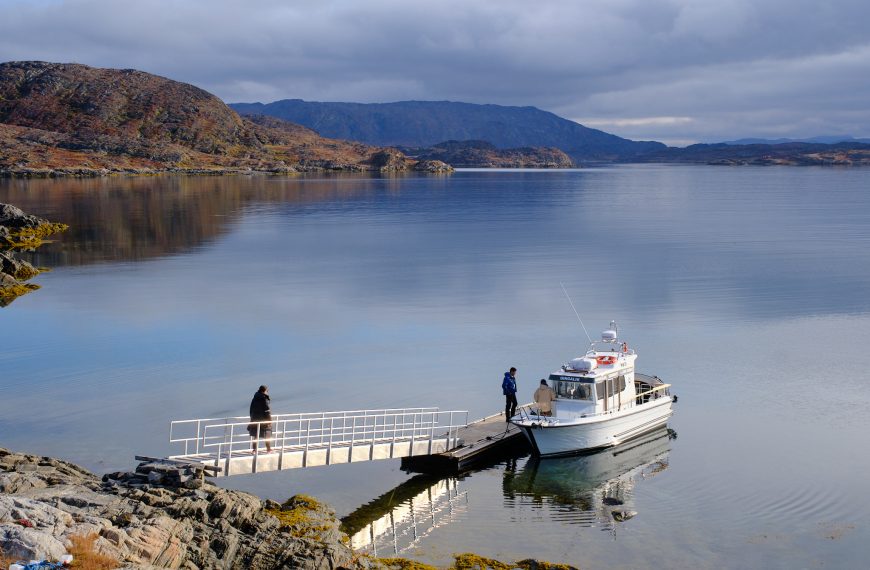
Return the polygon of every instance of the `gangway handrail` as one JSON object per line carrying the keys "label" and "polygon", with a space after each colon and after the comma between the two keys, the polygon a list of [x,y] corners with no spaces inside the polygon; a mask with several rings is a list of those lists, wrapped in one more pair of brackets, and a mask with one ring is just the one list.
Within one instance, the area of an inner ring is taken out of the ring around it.
{"label": "gangway handrail", "polygon": [[[184,456],[190,456],[192,443],[194,456],[216,455],[218,459],[231,457],[235,452],[248,451],[253,443],[274,443],[277,449],[305,449],[342,446],[391,442],[392,444],[428,440],[431,446],[434,439],[444,439],[454,443],[458,438],[458,429],[468,425],[468,411],[442,411],[435,407],[399,408],[279,414],[273,415],[271,420],[252,422],[245,416],[170,421],[170,443],[184,444]],[[186,425],[195,427],[196,433],[191,437],[179,437],[175,431]],[[270,437],[261,437],[260,431],[265,424],[272,424]],[[247,430],[248,425],[257,425],[257,437],[252,439]],[[455,423],[458,419],[464,423]]]}
{"label": "gangway handrail", "polygon": [[[418,407],[416,408],[389,408],[377,409],[341,410],[318,412],[298,412],[282,414],[277,414],[283,416],[320,416],[326,414],[353,414],[377,412],[407,411],[414,410],[437,411],[438,407]],[[177,420],[172,420],[171,423],[181,423],[203,421],[221,421],[231,419],[243,419],[249,416],[226,416],[206,418],[196,418]]]}

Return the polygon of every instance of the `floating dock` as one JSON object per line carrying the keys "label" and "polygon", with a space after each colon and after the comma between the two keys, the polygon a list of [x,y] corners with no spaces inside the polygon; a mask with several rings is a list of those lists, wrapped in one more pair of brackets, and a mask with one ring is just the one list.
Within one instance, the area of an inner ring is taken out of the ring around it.
{"label": "floating dock", "polygon": [[401,466],[404,470],[421,473],[458,473],[484,461],[491,460],[500,455],[529,449],[528,441],[514,424],[506,422],[503,412],[473,422],[457,430],[458,441],[456,446],[440,453],[403,457]]}

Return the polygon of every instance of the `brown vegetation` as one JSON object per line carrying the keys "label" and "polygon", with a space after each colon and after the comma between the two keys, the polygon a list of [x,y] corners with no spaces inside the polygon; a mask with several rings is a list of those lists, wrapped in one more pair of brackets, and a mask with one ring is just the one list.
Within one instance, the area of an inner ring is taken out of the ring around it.
{"label": "brown vegetation", "polygon": [[70,544],[68,551],[73,557],[71,568],[83,570],[113,570],[124,565],[118,559],[99,552],[96,547],[96,542],[99,537],[98,533],[92,533],[88,535],[74,535],[69,538]]}
{"label": "brown vegetation", "polygon": [[[0,64],[0,174],[20,176],[101,175],[113,172],[178,172],[217,173],[254,171],[285,172],[326,169],[330,170],[389,171],[410,169],[416,164],[400,153],[361,144],[322,138],[312,130],[277,119],[242,118],[215,96],[191,85],[134,70],[97,69],[82,65],[35,62],[11,62]],[[379,156],[386,151],[396,155],[396,161],[379,165]]]}
{"label": "brown vegetation", "polygon": [[16,559],[6,555],[2,548],[0,548],[0,570],[6,570],[9,566],[17,561]]}

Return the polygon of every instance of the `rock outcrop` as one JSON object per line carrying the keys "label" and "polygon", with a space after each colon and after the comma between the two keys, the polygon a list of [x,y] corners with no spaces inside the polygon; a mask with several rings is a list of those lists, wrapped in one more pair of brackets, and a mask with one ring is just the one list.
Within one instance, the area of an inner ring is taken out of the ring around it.
{"label": "rock outcrop", "polygon": [[39,274],[42,270],[16,257],[16,251],[23,249],[34,249],[40,246],[44,238],[54,233],[66,230],[66,225],[51,222],[25,213],[15,206],[0,203],[0,307],[4,307],[20,296],[40,288],[36,285],[25,282]]}
{"label": "rock outcrop", "polygon": [[282,505],[242,492],[222,489],[197,476],[180,484],[171,467],[144,463],[134,473],[115,473],[101,478],[67,461],[16,453],[0,448],[0,546],[7,557],[26,559],[57,558],[65,553],[71,537],[96,534],[95,546],[98,551],[119,561],[119,565],[140,568],[240,568],[263,569],[286,568],[319,570],[381,568],[377,562],[353,552],[347,545],[332,511],[316,501],[307,497],[293,499]]}

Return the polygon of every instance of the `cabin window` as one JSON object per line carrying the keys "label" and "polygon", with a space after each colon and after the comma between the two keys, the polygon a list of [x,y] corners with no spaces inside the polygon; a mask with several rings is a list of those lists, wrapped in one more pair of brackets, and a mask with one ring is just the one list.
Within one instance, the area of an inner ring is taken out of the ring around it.
{"label": "cabin window", "polygon": [[586,400],[592,400],[592,385],[590,384],[567,381],[556,381],[554,384],[554,389],[558,397],[563,399]]}
{"label": "cabin window", "polygon": [[602,400],[609,396],[611,396],[623,391],[626,387],[625,376],[621,375],[616,378],[608,378],[603,381],[596,384],[597,399]]}

